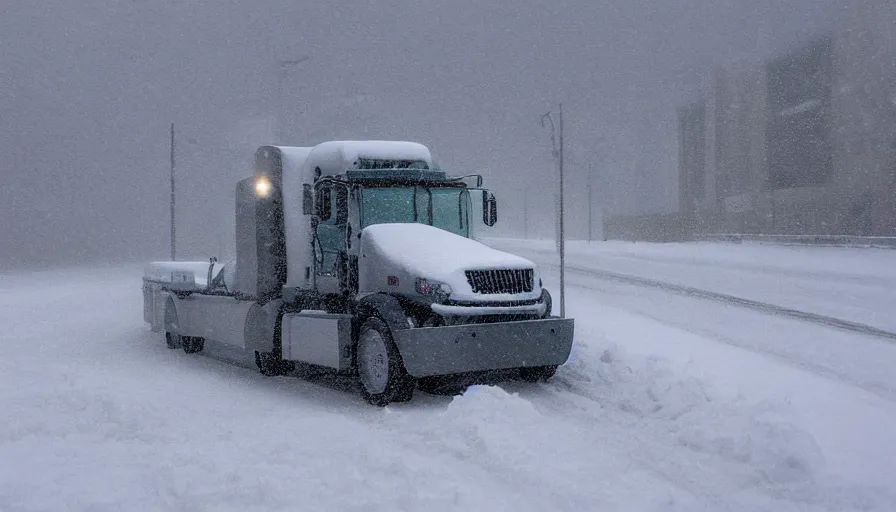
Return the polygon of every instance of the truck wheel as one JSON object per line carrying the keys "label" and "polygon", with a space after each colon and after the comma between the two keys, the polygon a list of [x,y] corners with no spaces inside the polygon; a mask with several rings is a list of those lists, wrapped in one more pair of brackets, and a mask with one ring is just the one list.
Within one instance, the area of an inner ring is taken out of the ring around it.
{"label": "truck wheel", "polygon": [[380,318],[372,317],[365,321],[361,328],[358,344],[357,357],[362,396],[372,405],[385,406],[392,402],[403,402],[411,400],[416,383],[407,373],[388,327]]}
{"label": "truck wheel", "polygon": [[166,344],[169,349],[175,349],[182,344],[182,337],[176,333],[170,332],[166,332],[165,335],[166,340]]}
{"label": "truck wheel", "polygon": [[184,352],[189,354],[201,352],[204,347],[204,338],[200,337],[182,337],[183,342],[182,343]]}
{"label": "truck wheel", "polygon": [[523,380],[530,382],[547,381],[555,374],[558,367],[554,365],[548,366],[526,367],[520,369],[520,375]]}

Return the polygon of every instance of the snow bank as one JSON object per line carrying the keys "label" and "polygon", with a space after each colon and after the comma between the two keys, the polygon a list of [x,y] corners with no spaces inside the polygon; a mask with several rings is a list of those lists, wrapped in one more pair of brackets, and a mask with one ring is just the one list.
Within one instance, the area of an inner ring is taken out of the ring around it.
{"label": "snow bank", "polygon": [[[525,495],[531,508],[547,507],[552,510],[825,510],[886,509],[884,498],[866,497],[863,490],[833,486],[825,478],[823,459],[811,436],[788,421],[786,406],[716,401],[698,380],[673,374],[659,361],[627,355],[623,350],[615,347],[579,359],[572,368],[562,367],[555,383],[533,388],[524,385],[474,386],[453,399],[439,415],[395,428],[416,433],[408,438],[421,440],[419,451],[447,452],[471,467],[481,468]],[[389,422],[398,425],[395,413]]]}
{"label": "snow bank", "polygon": [[678,444],[695,452],[715,457],[729,467],[728,475],[738,475],[743,486],[782,486],[812,482],[817,474],[825,469],[822,452],[810,434],[796,426],[788,406],[766,402],[752,403],[745,400],[717,401],[701,380],[673,373],[660,359],[631,357],[618,347],[612,346],[602,352],[596,363],[581,359],[571,365],[562,377],[563,386],[598,402],[606,408],[614,408],[632,417],[660,419],[669,423],[669,432]]}
{"label": "snow bank", "polygon": [[811,484],[817,474],[824,470],[824,460],[818,445],[810,434],[792,423],[782,411],[777,411],[775,407],[761,405],[739,409],[731,407],[722,408],[725,414],[696,414],[686,419],[688,424],[679,435],[678,440],[684,446],[696,452],[719,457],[726,461],[744,468],[739,473],[745,485],[764,486],[783,488],[795,484]]}
{"label": "snow bank", "polygon": [[[528,448],[532,442],[540,437],[545,419],[530,402],[498,387],[486,386],[474,386],[467,389],[463,395],[454,399],[449,405],[443,416],[450,432],[446,440],[454,449],[468,457],[486,457],[501,464],[530,469],[539,462],[532,458]],[[515,435],[507,435],[511,430],[515,431]]]}

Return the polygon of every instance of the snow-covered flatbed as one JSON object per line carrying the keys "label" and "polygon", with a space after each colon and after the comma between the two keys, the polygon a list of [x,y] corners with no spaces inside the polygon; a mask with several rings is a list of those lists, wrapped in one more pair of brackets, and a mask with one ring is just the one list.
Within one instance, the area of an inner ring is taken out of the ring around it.
{"label": "snow-covered flatbed", "polygon": [[[188,291],[197,291],[205,288],[208,280],[209,262],[195,261],[181,261],[173,262],[164,261],[150,263],[144,266],[143,281]],[[215,263],[213,269],[213,278],[225,267],[220,263]]]}
{"label": "snow-covered flatbed", "polygon": [[[567,312],[578,319],[574,357],[548,385],[475,386],[460,398],[420,394],[413,402],[372,410],[357,394],[352,379],[309,374],[271,379],[259,376],[246,356],[210,343],[199,357],[171,350],[141,322],[141,296],[132,283],[141,268],[137,266],[0,274],[0,342],[7,352],[0,362],[0,405],[5,414],[0,437],[0,510],[615,510],[895,510],[896,504],[891,475],[896,473],[896,402],[882,369],[896,364],[893,346],[855,334],[689,297],[571,274]],[[756,284],[770,279],[769,272],[740,263],[720,245],[713,256],[735,274],[752,273]],[[655,279],[667,266],[644,258],[629,271]],[[588,249],[581,264],[599,268],[600,249]],[[655,260],[674,246],[643,246],[645,255]],[[821,267],[810,254],[798,267]],[[550,264],[554,256],[542,252],[537,263]],[[836,352],[838,346],[853,346],[852,354]],[[544,281],[555,287],[549,266]]]}

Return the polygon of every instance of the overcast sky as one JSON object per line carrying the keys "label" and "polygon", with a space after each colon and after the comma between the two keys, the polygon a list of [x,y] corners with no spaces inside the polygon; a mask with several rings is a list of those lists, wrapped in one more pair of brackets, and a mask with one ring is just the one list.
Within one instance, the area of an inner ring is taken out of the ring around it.
{"label": "overcast sky", "polygon": [[[308,145],[331,139],[406,139],[426,143],[444,168],[459,172],[482,171],[499,197],[503,232],[520,234],[523,202],[529,203],[532,233],[551,233],[556,167],[550,156],[550,133],[538,124],[540,114],[564,102],[573,229],[583,228],[588,171],[603,208],[618,212],[673,210],[676,204],[676,107],[699,96],[714,62],[774,53],[822,33],[837,15],[835,0],[756,1],[550,0],[406,0],[315,2],[256,0],[252,2],[100,0],[5,0],[0,7],[0,203],[0,267],[66,260],[165,258],[168,250],[168,129],[172,121],[178,128],[179,241],[184,257],[224,256],[232,236],[234,182],[248,175],[252,146],[273,141],[257,126],[278,113],[289,145]],[[305,57],[309,59],[280,73],[277,61]]]}

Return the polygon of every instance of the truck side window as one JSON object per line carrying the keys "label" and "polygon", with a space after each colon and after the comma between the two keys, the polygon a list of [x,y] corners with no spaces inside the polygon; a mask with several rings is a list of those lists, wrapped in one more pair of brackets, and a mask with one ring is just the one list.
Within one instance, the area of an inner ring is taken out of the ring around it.
{"label": "truck side window", "polygon": [[326,221],[330,219],[332,210],[332,190],[329,186],[318,190],[317,213],[318,216],[321,221]]}
{"label": "truck side window", "polygon": [[316,262],[316,274],[322,276],[345,278],[344,255],[346,248],[347,210],[348,204],[348,188],[341,184],[323,183],[317,190],[317,211],[319,222],[316,229],[316,243],[319,248],[320,254]]}
{"label": "truck side window", "polygon": [[347,224],[348,220],[348,189],[344,186],[337,186],[335,191],[336,199],[336,219],[335,224],[339,226],[343,226]]}

